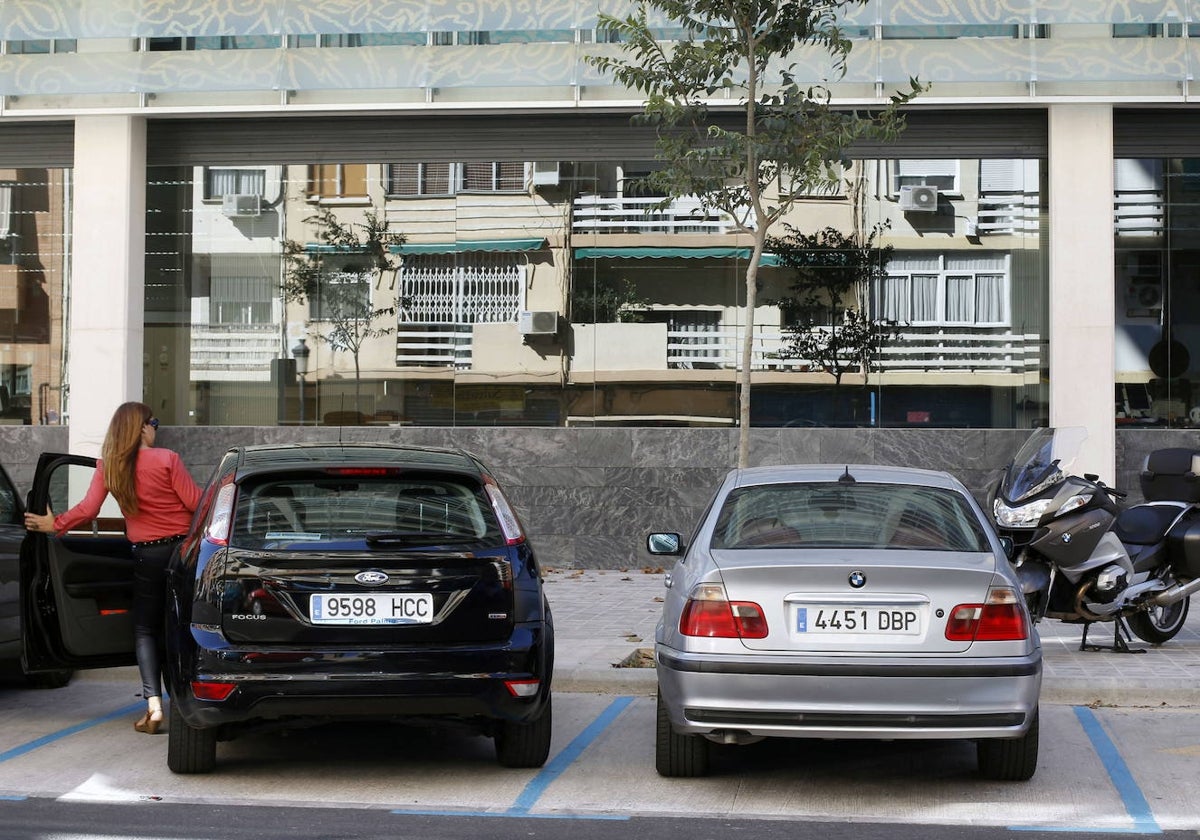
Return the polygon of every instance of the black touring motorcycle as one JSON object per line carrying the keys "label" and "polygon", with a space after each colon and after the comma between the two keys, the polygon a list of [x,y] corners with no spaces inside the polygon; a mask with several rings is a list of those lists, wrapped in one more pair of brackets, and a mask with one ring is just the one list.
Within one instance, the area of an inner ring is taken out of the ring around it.
{"label": "black touring motorcycle", "polygon": [[[1127,630],[1146,642],[1160,644],[1174,637],[1186,623],[1191,595],[1200,589],[1200,450],[1173,448],[1157,450],[1148,455],[1139,479],[1145,503],[1126,507],[1120,503],[1125,494],[1103,484],[1095,474],[1075,475],[1069,472],[1087,432],[1081,427],[1043,428],[1034,432],[1005,471],[994,494],[992,509],[999,534],[1013,541],[1013,561],[1022,582],[1024,594],[1035,622],[1047,617],[1085,625],[1081,648],[1136,652],[1127,645]],[[1088,644],[1087,627],[1094,622],[1114,622],[1112,645]]]}

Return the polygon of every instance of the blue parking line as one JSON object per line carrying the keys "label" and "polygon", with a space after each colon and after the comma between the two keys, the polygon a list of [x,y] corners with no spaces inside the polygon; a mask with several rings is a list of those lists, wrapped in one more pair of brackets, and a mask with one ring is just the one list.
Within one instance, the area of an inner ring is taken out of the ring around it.
{"label": "blue parking line", "polygon": [[1148,803],[1119,752],[1090,708],[1083,706],[1074,706],[1075,714],[1107,772],[1114,787],[1120,796],[1134,826],[1125,828],[1010,826],[1011,831],[1081,832],[1115,834],[1161,834],[1162,830],[1155,819]]}
{"label": "blue parking line", "polygon": [[396,809],[391,813],[406,815],[492,817],[586,820],[629,820],[629,815],[533,814],[531,810],[550,785],[573,763],[635,699],[627,696],[615,698],[606,709],[543,768],[527,785],[510,808],[502,812],[447,810],[422,810]]}
{"label": "blue parking line", "polygon": [[144,704],[139,701],[109,713],[51,733],[4,752],[0,753],[0,763],[25,755],[37,749],[88,729],[115,719],[120,718],[144,709]]}

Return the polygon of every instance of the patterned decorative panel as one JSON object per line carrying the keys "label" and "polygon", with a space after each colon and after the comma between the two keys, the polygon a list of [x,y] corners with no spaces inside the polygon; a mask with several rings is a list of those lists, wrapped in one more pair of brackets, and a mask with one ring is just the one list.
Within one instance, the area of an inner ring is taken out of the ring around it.
{"label": "patterned decorative panel", "polygon": [[[599,10],[622,16],[634,6],[628,0],[223,0],[1,0],[0,40],[77,39],[76,52],[0,55],[0,94],[9,96],[290,90],[294,91],[480,89],[503,87],[553,91],[546,96],[559,99],[567,86],[582,91],[608,88],[612,81],[586,64],[585,56],[619,51],[619,46],[595,43],[585,31],[576,44],[570,30],[594,28]],[[911,75],[936,85],[929,97],[1000,95],[997,85],[1028,84],[1069,83],[1073,94],[1104,94],[1095,83],[1173,82],[1182,90],[1199,61],[1200,37],[1111,37],[1108,26],[1119,23],[1159,23],[1167,36],[1182,34],[1180,24],[1198,20],[1199,0],[870,0],[847,11],[846,22],[867,29],[871,40],[857,40],[842,85],[861,86],[841,94],[861,98],[863,86],[903,87]],[[555,40],[452,46],[283,47],[285,36],[386,33],[516,33],[553,31]],[[137,52],[135,37],[239,36],[278,37],[279,48]],[[800,77],[818,81],[828,75],[827,55],[810,49],[796,51]],[[1002,28],[979,38],[956,27],[981,25]],[[904,27],[905,39],[890,39],[887,27]],[[876,25],[883,27],[881,40],[874,39]]]}

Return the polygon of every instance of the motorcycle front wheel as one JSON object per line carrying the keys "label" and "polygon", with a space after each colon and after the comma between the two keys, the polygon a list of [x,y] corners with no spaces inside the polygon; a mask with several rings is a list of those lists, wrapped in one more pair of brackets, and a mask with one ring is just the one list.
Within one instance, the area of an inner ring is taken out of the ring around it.
{"label": "motorcycle front wheel", "polygon": [[1138,612],[1128,618],[1128,624],[1131,631],[1142,640],[1152,644],[1160,644],[1173,638],[1184,627],[1189,611],[1190,598],[1185,598],[1172,604],[1164,606],[1155,606],[1145,612]]}

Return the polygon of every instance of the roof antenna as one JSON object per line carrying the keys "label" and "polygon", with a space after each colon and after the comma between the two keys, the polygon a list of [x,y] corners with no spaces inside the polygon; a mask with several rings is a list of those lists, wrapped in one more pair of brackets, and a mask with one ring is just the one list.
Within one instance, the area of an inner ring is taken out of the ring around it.
{"label": "roof antenna", "polygon": [[839,483],[850,484],[856,483],[856,480],[849,472],[848,464],[845,468],[845,471],[843,475],[839,477],[838,481]]}

